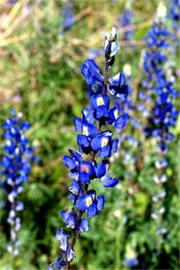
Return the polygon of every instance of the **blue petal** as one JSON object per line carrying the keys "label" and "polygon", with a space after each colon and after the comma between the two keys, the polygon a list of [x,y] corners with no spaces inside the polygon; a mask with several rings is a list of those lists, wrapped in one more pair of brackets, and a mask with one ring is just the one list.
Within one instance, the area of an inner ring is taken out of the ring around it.
{"label": "blue petal", "polygon": [[84,172],[88,173],[89,177],[91,178],[95,178],[96,176],[95,168],[94,167],[91,163],[90,161],[85,161],[87,162],[82,162],[79,167],[79,171],[80,173]]}
{"label": "blue petal", "polygon": [[83,122],[85,122],[93,124],[94,120],[94,115],[93,117],[94,114],[92,110],[87,108],[86,108],[82,110],[82,118]]}
{"label": "blue petal", "polygon": [[112,153],[116,153],[118,148],[118,141],[119,143],[118,139],[114,139],[113,141],[112,139],[112,150],[111,148]]}
{"label": "blue petal", "polygon": [[82,131],[82,122],[80,118],[78,117],[74,117],[73,122],[74,122],[75,130],[75,131],[80,132]]}
{"label": "blue petal", "polygon": [[121,87],[126,84],[126,79],[124,73],[121,72],[119,76],[119,86]]}
{"label": "blue petal", "polygon": [[[108,145],[111,137],[109,135],[111,134],[109,133],[105,131],[106,132],[103,132],[92,140],[91,144],[92,148],[94,151],[98,151],[105,146]],[[107,136],[105,135],[106,133],[107,135]]]}
{"label": "blue petal", "polygon": [[113,78],[110,84],[112,87],[119,87],[117,86],[121,87],[125,85],[126,83],[126,79],[124,73],[121,72],[121,73],[116,74]]}
{"label": "blue petal", "polygon": [[100,69],[97,64],[96,64],[94,60],[90,59],[86,59],[85,63],[87,67],[97,72],[98,74],[100,70]]}
{"label": "blue petal", "polygon": [[102,183],[104,187],[111,187],[111,188],[117,185],[118,184],[118,180],[114,178],[112,178],[108,176],[104,176],[101,180],[101,184]]}
{"label": "blue petal", "polygon": [[90,178],[88,173],[84,172],[82,172],[81,174],[80,172],[79,180],[82,184],[83,183],[89,184],[90,182]]}
{"label": "blue petal", "polygon": [[82,64],[81,68],[81,72],[84,77],[86,78],[86,77],[88,73],[88,69],[86,65],[84,64]]}
{"label": "blue petal", "polygon": [[81,220],[79,228],[80,232],[88,231],[89,229],[89,223],[87,219],[84,218],[82,219]]}
{"label": "blue petal", "polygon": [[129,117],[127,114],[124,114],[120,116],[114,123],[114,127],[117,129],[121,129],[125,127],[127,125]]}
{"label": "blue petal", "polygon": [[103,105],[99,107],[96,109],[96,118],[99,119],[104,116],[104,117],[108,117],[109,116],[109,112],[107,107]]}
{"label": "blue petal", "polygon": [[74,194],[70,193],[68,197],[70,201],[71,200],[74,204],[76,197]]}
{"label": "blue petal", "polygon": [[97,209],[100,211],[104,209],[105,198],[104,195],[99,195],[97,198]]}
{"label": "blue petal", "polygon": [[109,164],[110,163],[106,160],[103,160],[97,167],[96,172],[97,178],[100,178],[104,176],[104,174],[105,176],[108,170]]}
{"label": "blue petal", "polygon": [[71,246],[71,245],[68,244],[67,252],[66,253],[66,257],[68,262],[72,261],[75,256],[75,254]]}
{"label": "blue petal", "polygon": [[99,95],[93,95],[90,100],[90,106],[92,109],[96,109],[98,107],[103,105],[107,107],[108,109],[110,104],[110,99],[108,95],[106,94],[101,94],[103,95],[97,94]]}
{"label": "blue petal", "polygon": [[101,106],[97,108],[96,111],[96,118],[99,119],[102,117],[103,117],[104,111],[102,107],[103,106]]}
{"label": "blue petal", "polygon": [[109,116],[114,122],[118,117],[118,109],[119,108],[116,107],[112,108],[109,112]]}
{"label": "blue petal", "polygon": [[[66,265],[66,262],[60,257],[58,257],[55,263],[56,266],[58,270],[63,270],[65,265]],[[54,270],[54,268],[51,269]]]}
{"label": "blue petal", "polygon": [[80,187],[77,181],[75,179],[69,188],[69,191],[75,195],[78,195],[79,193]]}
{"label": "blue petal", "polygon": [[22,211],[24,209],[24,205],[23,202],[17,202],[16,205],[16,211]]}
{"label": "blue petal", "polygon": [[66,221],[66,227],[69,228],[74,229],[76,225],[76,220],[74,214],[70,213]]}
{"label": "blue petal", "polygon": [[31,126],[29,122],[26,121],[22,123],[21,127],[24,131],[28,130]]}
{"label": "blue petal", "polygon": [[138,260],[135,258],[128,258],[124,260],[124,264],[131,268],[138,265]]}
{"label": "blue petal", "polygon": [[89,218],[94,216],[95,215],[99,214],[98,213],[97,207],[96,204],[92,204],[88,207],[87,211],[87,215]]}
{"label": "blue petal", "polygon": [[115,41],[111,43],[111,50],[110,57],[114,56],[119,50],[120,48],[119,44]]}
{"label": "blue petal", "polygon": [[110,157],[111,155],[110,147],[111,146],[108,145],[104,146],[104,147],[100,149],[99,156],[101,158]]}
{"label": "blue petal", "polygon": [[83,135],[87,136],[91,138],[97,137],[95,136],[98,134],[98,130],[96,126],[92,124],[83,124],[83,130],[82,128],[83,134]]}
{"label": "blue petal", "polygon": [[105,48],[105,54],[106,56],[110,56],[111,50],[111,42],[108,42]]}
{"label": "blue petal", "polygon": [[103,80],[102,76],[98,73],[98,72],[94,71],[90,74],[92,74],[91,77],[92,75],[94,79],[94,83],[99,82],[101,83]]}
{"label": "blue petal", "polygon": [[79,196],[79,197],[76,202],[76,207],[79,209],[77,210],[84,211],[86,210],[88,206],[87,201],[89,196],[87,195],[83,195]]}
{"label": "blue petal", "polygon": [[90,143],[87,137],[87,136],[79,134],[77,137],[77,140],[78,144],[79,144],[85,147],[89,147],[90,145]]}
{"label": "blue petal", "polygon": [[75,151],[71,149],[69,149],[69,151],[72,157],[76,159],[76,161],[80,162],[79,163],[83,161],[83,159],[81,155]]}
{"label": "blue petal", "polygon": [[94,151],[99,151],[101,148],[101,143],[103,136],[102,135],[98,135],[98,136],[94,138],[91,142],[91,146]]}
{"label": "blue petal", "polygon": [[60,240],[60,248],[64,251],[68,250],[67,249],[68,239],[69,235],[65,233],[59,229],[58,228],[56,235],[56,239],[59,240]]}
{"label": "blue petal", "polygon": [[11,113],[14,117],[15,116],[17,115],[17,112],[15,108],[12,108]]}
{"label": "blue petal", "polygon": [[4,139],[9,140],[11,139],[11,133],[7,132],[4,132],[3,135]]}
{"label": "blue petal", "polygon": [[69,215],[69,212],[67,211],[61,210],[63,211],[60,211],[62,218],[64,223],[66,223],[67,220]]}
{"label": "blue petal", "polygon": [[91,71],[91,72],[88,71],[86,76],[85,79],[86,77],[86,82],[88,85],[92,85],[96,83],[96,79],[94,77],[94,72]]}
{"label": "blue petal", "polygon": [[96,164],[94,163],[93,165],[91,162],[87,161],[87,164],[89,168],[89,172],[88,172],[91,179],[95,178],[96,177],[96,173],[95,168]]}
{"label": "blue petal", "polygon": [[69,177],[70,177],[75,180],[78,181],[79,175],[78,171],[75,169],[76,170],[72,170],[68,173]]}
{"label": "blue petal", "polygon": [[81,71],[82,73],[85,78],[88,85],[92,85],[96,83],[97,82],[102,82],[103,80],[102,76],[99,73],[100,69],[99,68],[93,60],[89,59],[87,59],[83,65],[82,64]]}
{"label": "blue petal", "polygon": [[64,161],[65,166],[72,170],[73,169],[76,167],[76,161],[72,158],[68,156],[65,155],[63,158],[63,163]]}

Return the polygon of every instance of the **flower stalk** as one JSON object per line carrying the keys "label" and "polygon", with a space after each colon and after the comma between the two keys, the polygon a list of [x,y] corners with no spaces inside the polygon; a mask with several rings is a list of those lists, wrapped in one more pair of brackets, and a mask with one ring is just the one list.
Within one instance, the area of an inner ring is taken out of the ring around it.
{"label": "flower stalk", "polygon": [[[87,59],[82,66],[81,71],[86,80],[89,94],[89,107],[82,110],[82,118],[74,117],[74,122],[75,130],[78,132],[77,139],[79,153],[69,148],[70,156],[64,156],[63,161],[65,165],[69,170],[69,176],[74,180],[69,189],[70,193],[69,198],[73,203],[72,207],[65,211],[61,211],[61,215],[66,227],[72,230],[72,239],[70,244],[69,242],[70,235],[59,228],[56,234],[56,239],[60,241],[60,245],[61,253],[56,262],[50,265],[49,269],[51,270],[55,268],[59,270],[67,269],[71,269],[71,263],[75,257],[75,252],[74,250],[76,242],[80,234],[89,230],[89,221],[87,219],[99,214],[99,212],[103,210],[106,197],[102,194],[98,196],[96,190],[90,189],[91,181],[98,178],[105,188],[112,188],[118,184],[118,179],[108,176],[109,160],[112,154],[116,152],[118,147],[118,139],[113,139],[113,133],[109,128],[107,131],[106,126],[113,126],[120,131],[127,125],[129,116],[126,113],[119,115],[117,106],[110,107],[111,103],[110,94],[120,99],[127,96],[129,91],[124,74],[120,73],[110,79],[108,77],[108,72],[114,63],[116,54],[119,50],[119,46],[117,42],[117,31],[114,26],[110,35],[108,32],[105,37],[105,60],[106,60],[103,77],[100,73],[100,69],[92,59]],[[87,213],[87,218],[82,217]],[[102,161],[98,162],[99,158]]]}

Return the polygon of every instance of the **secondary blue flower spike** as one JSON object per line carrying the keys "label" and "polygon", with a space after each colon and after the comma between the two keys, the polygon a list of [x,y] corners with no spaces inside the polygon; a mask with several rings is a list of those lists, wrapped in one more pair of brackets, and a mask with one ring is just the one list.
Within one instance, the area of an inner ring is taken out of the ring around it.
{"label": "secondary blue flower spike", "polygon": [[23,210],[24,206],[23,202],[18,201],[18,196],[23,190],[23,183],[28,181],[28,178],[31,171],[31,164],[34,162],[38,162],[38,158],[35,154],[35,148],[31,147],[29,141],[25,136],[25,132],[30,128],[30,124],[28,122],[21,119],[23,113],[17,113],[15,109],[12,109],[11,114],[12,116],[10,117],[4,122],[3,126],[5,130],[3,136],[6,141],[4,148],[5,153],[2,157],[0,164],[1,168],[0,173],[2,177],[2,181],[1,184],[7,194],[8,202],[7,207],[9,207],[9,214],[7,220],[11,227],[11,242],[9,246],[8,245],[8,250],[13,256],[17,256],[19,254],[19,250],[18,231],[20,230],[21,226],[20,218],[18,216],[18,212]]}
{"label": "secondary blue flower spike", "polygon": [[124,260],[124,264],[131,268],[137,266],[138,264],[138,259],[134,258],[128,258]]}
{"label": "secondary blue flower spike", "polygon": [[180,29],[179,27],[180,15],[180,1],[178,0],[172,0],[171,3],[171,5],[169,11],[168,17],[171,19],[172,23],[172,35],[171,33],[172,41],[172,50],[175,51],[177,50],[178,46],[179,43],[177,42],[179,41],[178,38],[178,33]]}
{"label": "secondary blue flower spike", "polygon": [[[152,94],[155,99],[152,109],[149,113],[147,122],[144,131],[147,139],[154,137],[157,147],[157,159],[154,165],[155,174],[152,180],[157,184],[156,193],[152,197],[152,201],[156,202],[158,199],[158,203],[153,204],[153,210],[151,216],[155,220],[157,228],[157,234],[162,236],[168,232],[167,227],[163,224],[163,220],[162,216],[165,211],[164,203],[165,191],[162,194],[162,185],[167,179],[166,170],[168,163],[166,156],[168,149],[168,145],[173,138],[171,131],[170,132],[171,127],[175,125],[178,116],[178,112],[173,104],[173,100],[178,97],[178,93],[174,87],[174,78],[172,77],[169,79],[166,75],[163,64],[167,61],[166,50],[169,46],[169,41],[170,34],[166,27],[165,20],[166,7],[161,3],[158,8],[158,16],[147,36],[146,40],[148,48],[144,60],[144,68],[147,79],[144,83],[145,88],[149,89],[144,96],[141,91],[140,95],[142,99],[146,99],[146,95],[152,96]],[[163,234],[158,234],[159,229]]]}
{"label": "secondary blue flower spike", "polygon": [[[125,27],[134,25],[132,23],[132,18],[133,20],[134,15],[130,8],[125,8],[124,11],[120,17],[120,27]],[[122,40],[126,41],[130,41],[132,40],[133,30],[128,30],[123,33],[123,35]]]}
{"label": "secondary blue flower spike", "polygon": [[74,23],[75,17],[75,15],[73,13],[73,7],[74,7],[73,3],[71,3],[69,2],[63,9],[62,13],[61,14],[62,17],[60,21],[60,25],[62,29],[61,33],[59,34],[63,35],[69,30],[70,30]]}
{"label": "secondary blue flower spike", "polygon": [[[105,202],[105,198],[104,194],[98,195],[95,190],[89,190],[89,185],[98,178],[105,188],[113,188],[118,184],[118,180],[107,175],[108,173],[109,163],[108,159],[112,154],[117,152],[118,146],[118,139],[113,138],[113,133],[110,128],[122,129],[127,125],[129,117],[125,113],[120,114],[116,105],[111,104],[110,93],[121,100],[126,98],[128,94],[128,86],[123,73],[118,73],[117,77],[108,78],[108,71],[114,63],[116,54],[119,50],[119,46],[117,42],[117,29],[113,27],[111,34],[106,34],[105,38],[104,51],[106,63],[104,75],[101,75],[100,69],[94,60],[90,59],[85,60],[81,68],[82,75],[84,76],[88,87],[89,99],[89,107],[82,109],[81,117],[74,117],[74,121],[75,131],[78,132],[77,137],[77,144],[79,153],[71,149],[69,151],[70,155],[65,155],[62,160],[69,171],[69,175],[73,181],[68,189],[70,193],[69,197],[73,206],[66,210],[60,212],[66,228],[73,231],[72,241],[70,241],[70,236],[62,230],[58,230],[56,237],[60,242],[61,253],[56,263],[50,264],[53,268],[58,265],[58,269],[70,268],[71,261],[75,258],[74,247],[79,234],[88,231],[90,226],[88,219],[98,215],[104,208]],[[101,160],[97,163],[96,159],[97,154]],[[81,216],[86,215],[86,218]]]}

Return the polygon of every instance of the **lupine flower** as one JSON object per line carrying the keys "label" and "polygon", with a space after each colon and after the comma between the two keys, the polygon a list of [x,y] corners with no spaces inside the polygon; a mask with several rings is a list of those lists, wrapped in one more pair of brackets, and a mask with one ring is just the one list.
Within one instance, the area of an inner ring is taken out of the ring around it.
{"label": "lupine flower", "polygon": [[171,5],[170,7],[168,16],[172,21],[172,35],[171,33],[172,40],[172,44],[171,49],[172,47],[171,51],[173,52],[176,51],[176,50],[178,46],[178,31],[180,30],[179,28],[180,12],[180,0],[173,0],[171,1]]}
{"label": "lupine flower", "polygon": [[180,1],[178,0],[172,0],[171,3],[171,5],[169,11],[169,17],[174,21],[178,23],[180,18]]}
{"label": "lupine flower", "polygon": [[154,21],[152,26],[148,33],[146,38],[145,38],[148,49],[144,52],[143,57],[143,68],[146,79],[142,80],[142,88],[138,94],[139,102],[137,106],[137,110],[140,111],[143,116],[147,118],[150,114],[149,107],[150,102],[151,104],[152,93],[157,85],[157,82],[163,83],[164,77],[163,65],[167,60],[166,51],[169,46],[169,32],[165,24],[166,8],[161,2],[158,7],[157,13],[157,17]]}
{"label": "lupine flower", "polygon": [[138,265],[138,260],[135,258],[128,258],[124,260],[124,264],[131,268]]}
{"label": "lupine flower", "polygon": [[[123,12],[120,17],[120,27],[122,27],[131,26],[132,24],[132,20],[134,16],[134,15],[130,8],[125,8]],[[132,40],[133,30],[128,30],[123,33],[123,35],[122,40],[126,41],[130,41]]]}
{"label": "lupine flower", "polygon": [[65,8],[63,10],[61,16],[62,14],[62,19],[60,20],[60,24],[63,30],[62,30],[61,34],[63,34],[69,30],[70,30],[72,26],[74,23],[75,15],[74,17],[73,10],[73,5],[74,7],[73,3],[71,3],[69,2]]}
{"label": "lupine flower", "polygon": [[[102,194],[98,195],[96,190],[89,189],[89,185],[94,179],[98,179],[105,188],[112,188],[118,184],[118,179],[108,175],[109,162],[108,158],[117,151],[118,145],[118,139],[114,139],[113,134],[110,128],[112,126],[121,130],[126,127],[129,118],[127,114],[119,114],[117,107],[111,105],[110,93],[117,96],[115,92],[112,92],[108,78],[108,71],[113,64],[115,59],[115,54],[119,51],[119,46],[117,42],[117,31],[114,27],[111,34],[106,34],[105,39],[105,52],[106,64],[104,74],[102,76],[100,69],[93,59],[87,59],[82,66],[81,71],[86,80],[89,94],[89,107],[83,109],[81,118],[74,116],[74,123],[75,129],[78,133],[77,138],[78,152],[69,149],[70,155],[65,155],[63,158],[64,165],[69,169],[69,175],[73,181],[69,188],[70,193],[69,198],[74,205],[69,209],[60,212],[66,228],[73,230],[73,238],[70,243],[70,235],[63,230],[57,229],[56,239],[60,241],[60,245],[61,253],[56,262],[51,264],[49,269],[65,269],[66,267],[69,269],[70,263],[75,257],[74,247],[79,234],[88,231],[90,225],[88,219],[99,214],[103,210],[105,202],[105,196]],[[116,88],[116,92],[120,92],[122,88],[128,87],[125,81],[122,79]],[[94,159],[98,155],[101,160],[99,163]],[[86,214],[88,218],[81,218]],[[105,130],[105,125],[109,127]],[[120,77],[124,78],[122,73]]]}
{"label": "lupine flower", "polygon": [[12,253],[14,257],[19,254],[18,245],[19,247],[18,234],[19,229],[20,231],[21,225],[20,219],[18,216],[18,212],[23,210],[24,206],[23,202],[18,201],[18,196],[23,190],[23,183],[28,181],[28,177],[31,170],[31,164],[33,161],[37,163],[38,159],[34,154],[34,148],[30,146],[29,141],[25,136],[25,132],[30,128],[30,124],[26,121],[23,122],[20,118],[22,117],[22,113],[17,113],[13,108],[12,113],[12,117],[7,118],[3,126],[5,130],[3,136],[7,143],[4,146],[4,151],[7,153],[3,155],[1,163],[1,169],[0,173],[2,176],[2,180],[1,184],[3,188],[4,188],[8,195],[8,203],[7,207],[10,208],[8,217],[7,221],[11,226],[11,243],[8,248],[8,251]]}
{"label": "lupine flower", "polygon": [[98,56],[104,56],[104,51],[101,49],[91,49],[89,52],[89,59],[94,59]]}
{"label": "lupine flower", "polygon": [[8,0],[7,5],[10,7],[14,6],[18,1],[19,0]]}
{"label": "lupine flower", "polygon": [[169,45],[168,44],[167,39],[169,35],[168,31],[165,26],[164,21],[165,20],[159,19],[153,26],[148,35],[147,41],[147,45],[149,49],[146,54],[144,63],[145,73],[148,78],[149,85],[151,85],[150,89],[155,97],[156,98],[155,103],[149,115],[148,122],[144,130],[147,138],[152,138],[153,136],[156,140],[157,146],[156,150],[159,156],[155,162],[155,167],[157,171],[152,180],[157,184],[157,193],[152,196],[152,200],[155,204],[154,205],[154,210],[152,213],[152,218],[156,220],[157,226],[157,234],[160,235],[167,233],[167,229],[162,222],[162,216],[166,210],[163,205],[163,201],[165,196],[166,196],[166,192],[163,188],[163,184],[167,179],[166,170],[168,163],[166,156],[168,149],[168,145],[174,137],[170,130],[170,128],[176,124],[176,120],[178,115],[178,112],[173,105],[173,99],[179,96],[174,86],[174,78],[172,81],[168,81],[162,65],[166,59],[164,52]]}
{"label": "lupine flower", "polygon": [[100,75],[100,70],[99,68],[94,61],[95,60],[90,59],[87,59],[83,65],[82,64],[81,71],[86,80],[86,82],[88,86],[89,94],[90,96],[94,94],[102,93],[103,85],[103,78],[101,74]]}

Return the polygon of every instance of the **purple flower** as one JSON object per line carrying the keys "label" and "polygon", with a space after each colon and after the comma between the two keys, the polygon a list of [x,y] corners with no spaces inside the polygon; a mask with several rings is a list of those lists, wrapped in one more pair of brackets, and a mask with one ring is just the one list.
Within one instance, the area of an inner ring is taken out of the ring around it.
{"label": "purple flower", "polygon": [[[88,188],[91,182],[98,178],[105,188],[112,188],[118,184],[118,180],[107,175],[109,164],[108,158],[118,150],[118,139],[114,139],[112,131],[109,128],[114,126],[117,129],[122,129],[127,125],[129,117],[126,113],[119,114],[117,106],[111,106],[111,102],[110,93],[119,97],[123,91],[124,99],[128,96],[128,88],[123,74],[119,73],[118,78],[115,77],[109,82],[107,74],[103,77],[100,73],[100,69],[93,59],[86,59],[81,68],[82,75],[85,77],[89,93],[89,107],[82,110],[81,117],[74,117],[74,121],[75,131],[78,132],[77,139],[77,144],[79,153],[71,149],[69,150],[70,154],[63,157],[63,161],[69,172],[69,176],[74,180],[68,189],[70,192],[69,198],[72,202],[72,207],[66,210],[62,210],[61,214],[65,227],[73,231],[73,239],[70,244],[69,234],[66,234],[63,230],[58,230],[56,238],[60,241],[60,245],[61,253],[58,262],[60,269],[62,268],[61,264],[67,263],[73,260],[75,256],[74,251],[75,244],[78,234],[88,231],[90,225],[88,219],[98,215],[104,209],[105,199],[104,194],[98,195],[96,191]],[[106,35],[105,42],[106,73],[115,61],[115,55],[120,48],[116,40],[117,36],[117,30],[113,28],[111,35]],[[102,159],[98,164],[96,160],[97,155]],[[108,125],[108,130],[104,130],[104,125]],[[87,219],[81,216],[87,214]],[[84,158],[82,154],[87,154]]]}
{"label": "purple flower", "polygon": [[7,221],[11,226],[11,239],[12,245],[9,245],[8,250],[13,256],[17,256],[19,254],[18,247],[18,232],[21,227],[20,220],[17,216],[19,211],[21,211],[25,208],[23,202],[18,201],[18,196],[23,190],[23,183],[27,181],[31,170],[31,166],[32,162],[37,162],[38,160],[37,156],[35,156],[35,148],[31,147],[29,141],[25,136],[25,132],[30,128],[30,124],[26,121],[22,121],[20,118],[23,114],[17,113],[15,109],[12,109],[12,117],[7,118],[3,125],[5,132],[2,134],[6,142],[4,146],[4,151],[7,153],[2,156],[2,161],[0,162],[1,168],[0,173],[2,176],[2,186],[8,195],[8,200],[10,204],[9,214],[7,220]]}

